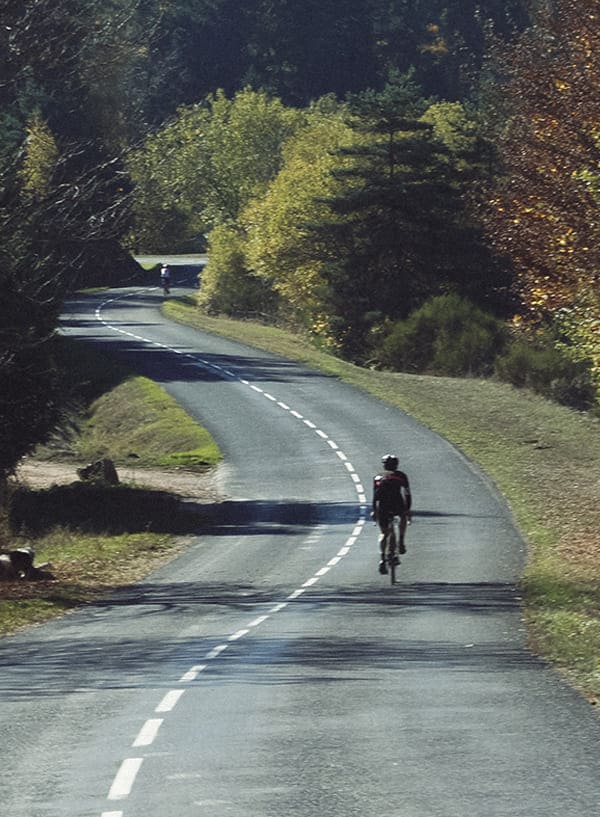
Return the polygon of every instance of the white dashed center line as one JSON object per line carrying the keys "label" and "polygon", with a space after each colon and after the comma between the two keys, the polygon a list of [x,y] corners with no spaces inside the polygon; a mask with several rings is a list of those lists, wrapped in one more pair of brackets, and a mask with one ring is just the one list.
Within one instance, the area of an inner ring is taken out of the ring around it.
{"label": "white dashed center line", "polygon": [[[233,643],[243,638],[274,615],[284,610],[290,603],[298,599],[350,553],[352,547],[364,529],[366,517],[366,496],[358,474],[346,455],[329,435],[310,420],[275,396],[231,370],[203,359],[197,355],[154,342],[106,322],[102,317],[102,308],[116,299],[110,299],[96,309],[96,318],[107,328],[148,344],[184,355],[200,367],[215,372],[248,387],[257,394],[265,398],[296,419],[301,420],[304,426],[312,431],[332,449],[343,463],[354,484],[359,505],[359,518],[350,536],[334,557],[286,597],[284,601],[274,604],[266,614],[257,617],[227,637],[227,642],[216,645],[204,655],[206,661],[215,661]],[[110,801],[128,798],[144,759],[137,757],[124,759],[107,794]],[[144,723],[132,746],[137,748],[151,746],[157,736],[164,719],[152,718]],[[155,709],[155,713],[170,713],[186,690],[175,689],[166,693]],[[178,679],[181,684],[191,684],[208,668],[208,664],[195,664]],[[123,811],[104,811],[100,817],[123,817]]]}

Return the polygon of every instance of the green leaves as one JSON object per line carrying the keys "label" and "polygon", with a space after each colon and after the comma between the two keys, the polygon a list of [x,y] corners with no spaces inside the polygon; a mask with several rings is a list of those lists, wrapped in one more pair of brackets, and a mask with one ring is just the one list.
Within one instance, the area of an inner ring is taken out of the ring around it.
{"label": "green leaves", "polygon": [[136,186],[133,205],[137,216],[133,243],[147,249],[186,249],[197,234],[204,233],[221,224],[233,224],[250,198],[261,194],[280,169],[282,144],[303,122],[303,113],[285,107],[279,99],[272,99],[264,93],[245,89],[229,100],[222,91],[208,97],[203,104],[181,109],[176,119],[148,140],[142,149],[131,154],[128,165]]}

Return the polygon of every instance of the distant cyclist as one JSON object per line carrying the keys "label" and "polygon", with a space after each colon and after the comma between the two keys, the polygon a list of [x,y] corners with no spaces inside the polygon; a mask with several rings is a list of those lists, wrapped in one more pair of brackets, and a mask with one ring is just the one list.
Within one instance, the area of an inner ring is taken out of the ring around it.
{"label": "distant cyclist", "polygon": [[169,294],[170,290],[171,275],[169,266],[166,264],[161,265],[160,275],[161,285],[163,289],[165,295]]}
{"label": "distant cyclist", "polygon": [[398,457],[389,454],[382,457],[383,473],[374,477],[372,511],[371,516],[379,525],[381,533],[379,543],[381,554],[381,560],[379,564],[379,572],[383,574],[387,573],[387,568],[385,560],[385,543],[388,530],[392,523],[394,516],[400,516],[400,538],[398,544],[398,549],[401,554],[406,552],[404,541],[406,526],[410,520],[411,500],[409,481],[407,475],[398,469]]}

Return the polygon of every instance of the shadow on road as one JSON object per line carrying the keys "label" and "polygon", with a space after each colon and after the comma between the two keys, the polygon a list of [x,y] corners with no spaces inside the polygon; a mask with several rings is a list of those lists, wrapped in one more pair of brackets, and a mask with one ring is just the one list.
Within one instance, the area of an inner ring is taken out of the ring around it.
{"label": "shadow on road", "polygon": [[[61,319],[61,325],[65,328],[86,329],[85,340],[95,343],[105,352],[117,355],[143,374],[164,382],[209,382],[226,379],[225,370],[250,381],[288,382],[292,379],[323,378],[329,375],[307,369],[292,361],[273,355],[262,354],[255,356],[200,353],[191,348],[177,347],[177,352],[154,346],[148,342],[123,335],[106,336],[103,326],[98,321],[85,296],[69,301],[68,310]],[[162,295],[150,293],[140,293],[111,303],[110,324],[119,328],[121,311],[127,311],[127,331],[134,332],[140,328],[157,324],[131,321],[130,312],[133,307],[156,307],[162,299]],[[87,310],[90,317],[81,317]]]}
{"label": "shadow on road", "polygon": [[[517,589],[511,584],[409,583],[392,588],[371,584],[359,586],[314,589],[288,606],[307,613],[324,611],[343,616],[345,623],[355,622],[356,636],[329,634],[323,637],[268,637],[259,629],[235,644],[214,662],[202,682],[278,684],[300,682],[308,676],[321,681],[347,680],[350,675],[370,675],[378,670],[444,667],[454,671],[504,671],[530,667],[541,662],[513,641],[497,641],[497,634],[482,643],[465,644],[462,635],[455,636],[452,622],[464,623],[468,615],[485,618],[519,612]],[[102,636],[87,637],[85,620],[74,634],[71,617],[58,622],[52,640],[12,637],[0,643],[0,697],[3,701],[109,689],[143,688],[154,685],[172,685],[177,675],[206,659],[206,653],[223,640],[201,637],[165,637],[158,622],[169,616],[237,613],[252,618],[286,597],[290,589],[280,586],[265,589],[247,584],[189,582],[160,584],[147,583],[123,590],[85,610],[90,623],[106,623]],[[413,622],[436,612],[444,624],[433,638],[415,638],[405,633],[406,616]],[[137,626],[156,617],[157,625],[146,628],[144,637],[127,637],[128,621]],[[164,674],[168,662],[172,671]]]}

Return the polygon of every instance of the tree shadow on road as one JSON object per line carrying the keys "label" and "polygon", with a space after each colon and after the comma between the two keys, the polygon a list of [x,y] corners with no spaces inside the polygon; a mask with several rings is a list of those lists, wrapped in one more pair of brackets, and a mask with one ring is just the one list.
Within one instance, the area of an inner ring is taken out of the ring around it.
{"label": "tree shadow on road", "polygon": [[[289,604],[278,619],[281,635],[267,635],[259,626],[250,635],[234,643],[215,661],[210,661],[205,683],[244,682],[263,684],[300,683],[310,675],[311,680],[333,681],[385,670],[443,667],[453,671],[501,671],[530,667],[539,661],[513,639],[498,640],[497,635],[478,643],[464,644],[464,638],[453,636],[452,619],[463,625],[468,616],[486,620],[519,613],[519,598],[515,585],[498,583],[411,583],[391,588],[373,584],[314,589]],[[275,586],[267,589],[247,583],[190,582],[182,583],[144,583],[123,590],[53,624],[52,639],[46,640],[38,631],[0,641],[0,698],[4,700],[59,696],[68,692],[170,686],[191,666],[203,663],[214,646],[227,642],[228,636],[173,636],[171,628],[164,629],[165,616],[190,621],[205,615],[219,615],[226,629],[229,614],[233,613],[233,628],[261,614],[269,614],[270,609],[289,595],[290,588]],[[293,627],[286,636],[286,615],[320,615],[326,611],[331,617],[331,632],[312,636],[295,636]],[[418,638],[405,632],[406,616],[414,623],[431,614],[442,614],[446,623],[442,631]],[[343,635],[335,630],[341,616],[345,624]]]}

